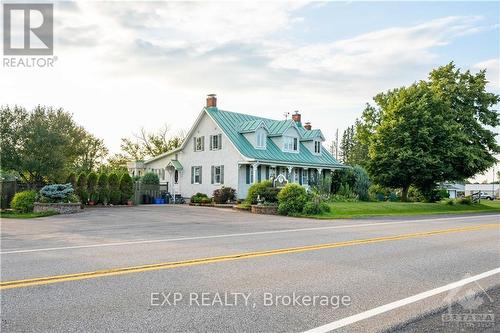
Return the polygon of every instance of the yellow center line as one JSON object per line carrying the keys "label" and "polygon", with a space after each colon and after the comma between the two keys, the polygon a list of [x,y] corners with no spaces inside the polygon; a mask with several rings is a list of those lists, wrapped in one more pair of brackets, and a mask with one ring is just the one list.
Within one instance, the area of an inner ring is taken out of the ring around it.
{"label": "yellow center line", "polygon": [[305,246],[250,252],[220,256],[161,263],[93,271],[62,275],[35,278],[19,280],[6,281],[0,283],[0,290],[26,287],[33,286],[80,280],[142,272],[182,267],[238,260],[277,255],[313,251],[358,245],[400,240],[453,233],[491,229],[500,227],[500,223],[496,224],[483,224],[474,226],[444,229],[413,233],[354,240]]}

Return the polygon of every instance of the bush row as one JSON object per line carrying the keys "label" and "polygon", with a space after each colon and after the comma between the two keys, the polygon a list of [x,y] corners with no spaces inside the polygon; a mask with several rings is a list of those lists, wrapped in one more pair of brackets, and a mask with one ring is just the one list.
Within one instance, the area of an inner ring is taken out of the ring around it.
{"label": "bush row", "polygon": [[122,204],[127,204],[128,201],[132,199],[133,193],[133,181],[129,174],[125,173],[119,177],[116,173],[106,174],[105,173],[97,174],[91,171],[89,174],[81,173],[77,178],[75,174],[71,174],[68,178],[68,183],[74,183],[76,193],[83,204],[111,204],[115,205]]}
{"label": "bush row", "polygon": [[71,183],[65,184],[58,184],[46,185],[38,192],[31,190],[16,193],[11,202],[11,208],[17,212],[24,213],[28,213],[33,211],[34,205],[35,202],[50,203],[74,203],[79,202],[79,198],[74,193],[74,189]]}
{"label": "bush row", "polygon": [[224,187],[214,190],[213,194],[213,198],[208,197],[208,195],[203,193],[197,193],[190,198],[190,203],[211,203],[212,201],[218,204],[221,204],[230,202],[234,202],[236,199],[236,190],[230,187]]}

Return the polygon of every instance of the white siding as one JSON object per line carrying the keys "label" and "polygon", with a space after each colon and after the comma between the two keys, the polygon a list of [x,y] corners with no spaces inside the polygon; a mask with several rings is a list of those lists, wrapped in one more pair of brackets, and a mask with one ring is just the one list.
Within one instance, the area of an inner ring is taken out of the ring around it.
{"label": "white siding", "polygon": [[[211,165],[224,165],[224,182],[223,186],[235,188],[238,192],[238,197],[246,196],[246,191],[241,195],[238,186],[238,161],[243,161],[242,157],[229,140],[229,139],[211,118],[205,112],[199,123],[190,136],[186,138],[186,145],[182,151],[178,152],[178,160],[184,168],[180,173],[178,186],[183,197],[189,197],[198,192],[204,193],[211,197],[214,190],[221,187],[222,185],[211,184]],[[175,153],[152,162],[146,162],[146,167],[155,169],[167,166],[171,159],[175,159]],[[202,166],[202,184],[191,184],[191,166]],[[222,133],[222,149],[218,150],[210,150],[210,135],[216,135]],[[193,137],[198,137],[205,136],[205,143],[204,151],[194,152],[194,142]],[[171,190],[170,179],[168,179],[169,183],[169,190]]]}

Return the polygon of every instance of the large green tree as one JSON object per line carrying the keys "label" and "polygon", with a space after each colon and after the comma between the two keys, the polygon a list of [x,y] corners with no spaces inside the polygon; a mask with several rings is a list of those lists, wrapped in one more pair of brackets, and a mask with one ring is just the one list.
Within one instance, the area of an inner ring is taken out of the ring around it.
{"label": "large green tree", "polygon": [[17,172],[24,181],[30,184],[39,185],[49,182],[64,181],[67,175],[83,156],[88,154],[88,149],[95,148],[83,145],[90,134],[74,122],[72,115],[59,108],[39,106],[30,111],[18,106],[11,107],[3,105],[0,109],[0,138],[2,143],[0,152],[1,168]]}
{"label": "large green tree", "polygon": [[363,114],[363,121],[358,127],[361,139],[369,148],[368,170],[375,181],[381,185],[402,188],[402,199],[406,200],[409,186],[414,185],[424,193],[430,193],[439,181],[463,180],[487,169],[495,163],[494,155],[500,151],[495,139],[495,135],[487,126],[494,127],[500,124],[499,113],[492,108],[500,101],[500,97],[486,91],[486,80],[484,70],[474,75],[468,71],[462,73],[452,62],[431,72],[428,80],[379,94],[374,99],[377,107],[367,106]]}

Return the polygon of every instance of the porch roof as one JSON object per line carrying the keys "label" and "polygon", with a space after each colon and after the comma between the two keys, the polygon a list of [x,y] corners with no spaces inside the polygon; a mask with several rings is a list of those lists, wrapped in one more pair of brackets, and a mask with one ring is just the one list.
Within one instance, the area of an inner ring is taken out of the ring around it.
{"label": "porch roof", "polygon": [[178,160],[171,160],[167,166],[167,167],[170,166],[174,167],[174,169],[179,171],[183,170],[183,166],[181,164]]}

